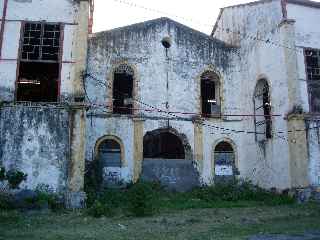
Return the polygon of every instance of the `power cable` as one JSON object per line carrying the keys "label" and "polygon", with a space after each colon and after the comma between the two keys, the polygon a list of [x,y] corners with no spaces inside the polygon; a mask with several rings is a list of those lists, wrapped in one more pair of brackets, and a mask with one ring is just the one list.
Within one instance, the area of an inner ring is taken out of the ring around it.
{"label": "power cable", "polygon": [[[283,48],[291,49],[290,50],[299,52],[301,50],[300,47],[292,47],[278,43],[269,39],[266,39],[260,38],[256,36],[244,34],[239,31],[233,31],[228,28],[224,28],[217,26],[217,30],[218,29],[228,34],[232,33],[233,34],[239,35],[243,37],[243,39],[246,39],[264,43]],[[156,13],[161,14],[165,14],[165,15],[173,17],[182,19],[186,21],[192,22],[205,26],[211,26],[212,28],[212,24],[205,24],[190,18],[183,17],[178,15],[172,14],[152,8],[147,7],[123,0],[112,0],[114,1],[134,8],[138,8],[143,9],[147,11]]]}
{"label": "power cable", "polygon": [[[222,132],[242,133],[247,134],[252,134],[265,135],[265,133],[256,132],[256,131],[239,130],[228,128],[221,127],[203,122],[198,122],[203,126],[204,126],[213,130],[218,130]],[[148,104],[136,99],[137,98],[133,98],[133,102],[134,101],[140,104],[148,107],[155,110],[160,113],[166,114],[176,118],[180,118],[180,117],[168,111],[166,111]],[[314,129],[318,129],[320,128],[318,125],[317,127],[302,129],[298,129],[283,131],[271,132],[274,134],[282,134],[299,132],[308,131]],[[85,73],[87,74],[85,75],[94,80],[100,84],[110,89],[112,89],[110,85],[106,84],[95,76],[90,73]],[[113,90],[117,92],[120,94],[124,95],[124,93],[119,91],[116,89]],[[277,137],[283,139],[286,137],[278,135]]]}

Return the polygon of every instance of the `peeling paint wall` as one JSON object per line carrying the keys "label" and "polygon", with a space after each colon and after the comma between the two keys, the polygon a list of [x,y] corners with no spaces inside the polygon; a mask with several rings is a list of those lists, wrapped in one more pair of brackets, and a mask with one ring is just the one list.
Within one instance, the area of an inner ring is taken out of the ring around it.
{"label": "peeling paint wall", "polygon": [[[217,29],[213,36],[233,44],[240,45],[240,52],[241,60],[239,63],[241,70],[238,77],[242,83],[240,89],[241,95],[238,99],[242,106],[242,113],[247,114],[254,114],[253,95],[258,79],[266,79],[270,87],[270,94],[272,109],[272,114],[286,114],[289,110],[289,102],[288,77],[286,73],[286,60],[283,48],[278,46],[282,44],[282,34],[279,25],[282,20],[282,13],[280,1],[270,1],[262,3],[225,8],[217,25]],[[230,138],[235,142],[238,147],[238,158],[240,175],[250,179],[264,187],[271,187],[286,188],[291,187],[291,183],[289,166],[290,162],[290,156],[289,147],[285,139],[288,138],[288,134],[274,134],[273,138],[264,143],[256,142],[254,134],[244,134],[243,138],[236,137],[240,134],[235,134],[231,133]],[[272,132],[287,132],[287,123],[282,117],[272,117]],[[254,131],[254,121],[252,117],[244,117],[240,125],[240,129],[244,130]],[[256,40],[255,37],[266,41],[279,43],[278,45]],[[229,123],[230,127],[234,128],[235,124]],[[225,30],[229,28],[229,32]]]}
{"label": "peeling paint wall", "polygon": [[64,190],[66,186],[67,173],[69,156],[69,115],[67,110],[53,107],[41,107],[13,106],[7,105],[0,108],[0,163],[7,169],[18,169],[28,174],[27,180],[22,187],[35,188],[39,184],[47,184],[53,188],[60,191]]}
{"label": "peeling paint wall", "polygon": [[288,9],[288,18],[295,20],[295,31],[296,35],[295,38],[296,46],[298,46],[299,51],[297,51],[298,63],[298,68],[300,88],[302,92],[303,108],[305,112],[310,112],[309,104],[308,91],[306,79],[307,79],[306,73],[304,53],[303,52],[303,48],[309,48],[320,49],[320,45],[319,41],[320,35],[320,31],[316,24],[320,13],[320,9],[298,5],[292,4],[288,4],[287,11]]}
{"label": "peeling paint wall", "polygon": [[[320,31],[317,24],[320,12],[319,8],[310,7],[293,4],[288,4],[287,11],[288,9],[288,18],[295,19],[295,34],[296,32],[295,41],[299,51],[297,52],[298,66],[299,80],[303,103],[303,109],[305,112],[309,112],[311,108],[309,106],[309,97],[305,63],[305,59],[303,49],[306,48],[320,49],[320,45],[319,41],[320,35]],[[319,129],[319,121],[316,115],[314,118],[308,116],[306,126],[310,128],[310,129],[307,133],[309,159],[308,164],[309,168],[308,172],[310,184],[314,186],[320,186],[320,152]]]}
{"label": "peeling paint wall", "polygon": [[[252,109],[250,102],[250,95],[257,79],[262,77],[267,79],[271,87],[272,113],[284,116],[292,112],[295,106],[301,106],[305,113],[309,113],[309,104],[303,48],[320,48],[318,39],[320,32],[316,25],[320,9],[299,4],[287,4],[288,19],[283,19],[281,1],[275,0],[256,3],[222,9],[222,13],[213,36],[230,43],[241,46],[241,54],[242,58],[241,65],[243,69],[242,78],[247,80],[243,86],[250,91],[244,90],[243,94],[245,98],[240,100],[244,103],[244,109]],[[316,140],[314,130],[310,130],[307,136],[305,131],[298,134],[285,134],[289,126],[295,126],[293,130],[305,129],[306,125],[303,115],[298,116],[299,122],[278,118],[273,118],[273,130],[276,134],[273,139],[261,148],[257,147],[247,149],[245,155],[250,156],[256,155],[257,151],[262,153],[257,156],[257,163],[253,162],[251,156],[243,160],[240,155],[240,170],[245,165],[247,174],[255,172],[255,178],[257,182],[270,182],[272,187],[275,183],[283,186],[296,187],[319,184],[317,179],[319,174],[317,166],[319,157],[319,144]],[[242,147],[253,144],[249,137],[241,143]],[[244,123],[252,128],[252,123],[247,119]],[[309,125],[315,126],[316,122],[309,119]],[[306,177],[309,173],[309,183]],[[262,40],[254,40],[255,37]],[[309,158],[305,155],[309,152]],[[307,164],[310,170],[306,169]]]}
{"label": "peeling paint wall", "polygon": [[308,125],[310,129],[308,133],[308,139],[309,149],[308,147],[309,153],[308,151],[309,157],[309,166],[308,164],[309,170],[309,178],[311,185],[316,186],[320,186],[320,157],[319,159],[320,153],[320,125],[319,121],[313,121],[308,123]]}
{"label": "peeling paint wall", "polygon": [[[9,168],[17,168],[28,174],[28,179],[23,187],[34,188],[39,184],[47,184],[59,191],[64,191],[68,190],[76,192],[83,190],[84,161],[85,129],[84,106],[80,104],[74,104],[74,97],[79,91],[79,81],[82,82],[81,74],[85,68],[88,31],[88,23],[89,5],[88,1],[60,0],[9,0],[8,4],[3,38],[2,53],[0,60],[0,104],[5,103],[0,110],[0,119],[1,123],[0,130],[1,135],[0,158],[0,163]],[[15,102],[16,84],[19,61],[19,48],[23,22],[39,22],[59,23],[63,27],[61,53],[61,75],[59,83],[60,91],[59,102],[51,105],[44,103],[32,103],[24,104]],[[67,110],[67,105],[71,105],[72,112]],[[3,7],[3,1],[1,1],[1,15]]]}
{"label": "peeling paint wall", "polygon": [[[222,114],[253,114],[253,94],[256,83],[259,77],[265,76],[272,85],[273,113],[286,112],[288,108],[287,81],[281,65],[284,61],[284,57],[277,48],[270,49],[266,46],[248,43],[242,48],[232,48],[221,42],[165,18],[109,31],[95,34],[89,44],[88,72],[94,76],[86,78],[86,84],[89,97],[92,102],[100,104],[109,104],[111,96],[112,76],[112,69],[119,63],[127,63],[136,70],[135,82],[136,98],[140,101],[160,109],[165,109],[167,100],[169,104],[169,111],[175,112],[200,113],[200,77],[203,72],[209,69],[214,70],[221,76]],[[286,142],[277,137],[262,146],[256,142],[254,134],[236,133],[227,129],[253,131],[254,127],[253,117],[226,116],[222,118],[206,119],[204,123],[213,127],[203,126],[203,147],[199,141],[195,141],[193,115],[174,114],[169,116],[163,113],[155,112],[137,111],[136,114],[141,114],[145,119],[144,124],[144,133],[168,126],[167,118],[174,118],[169,121],[169,126],[186,136],[192,149],[193,160],[197,161],[200,146],[203,153],[203,159],[199,166],[200,178],[203,183],[212,183],[214,174],[213,146],[218,142],[228,138],[236,145],[237,159],[241,177],[248,178],[265,187],[272,187],[285,188],[290,187],[289,168],[289,150]],[[96,141],[101,135],[110,134],[97,124],[98,120],[88,115],[87,132],[99,131],[99,135],[92,136],[92,142]],[[121,124],[121,118],[107,118],[100,121],[115,133],[119,129],[128,131],[128,124]],[[167,36],[171,36],[172,46],[168,51],[169,62],[166,58],[166,52],[160,41]],[[274,119],[274,130],[287,130],[286,122],[281,119]],[[129,143],[127,148],[131,148],[132,134],[120,138]],[[253,10],[248,8],[247,14],[259,16],[259,8]],[[274,27],[280,16],[275,19],[271,18],[271,23],[265,23],[269,28]],[[275,28],[274,32],[270,36],[275,39],[280,39],[279,29]],[[87,157],[92,156],[93,144],[87,146]],[[136,109],[151,109],[145,105],[136,103]],[[109,108],[95,109],[96,112],[102,111],[111,113]],[[168,72],[169,91],[167,95],[166,82]],[[242,18],[247,19],[246,15],[242,12]],[[275,58],[279,61],[269,61]]]}
{"label": "peeling paint wall", "polygon": [[80,4],[70,0],[58,0],[52,1],[48,0],[44,1],[43,0],[21,1],[12,0],[8,2],[7,14],[4,31],[4,36],[2,50],[2,58],[0,61],[0,77],[1,81],[0,88],[0,101],[14,101],[15,85],[16,80],[19,46],[21,27],[21,21],[36,21],[59,22],[66,23],[64,31],[63,54],[62,60],[66,62],[62,64],[61,77],[61,100],[69,100],[72,93],[72,83],[74,67],[74,64],[68,63],[76,61],[74,55],[72,52],[73,45],[75,44],[74,38],[75,32],[78,28],[77,21],[77,13]]}

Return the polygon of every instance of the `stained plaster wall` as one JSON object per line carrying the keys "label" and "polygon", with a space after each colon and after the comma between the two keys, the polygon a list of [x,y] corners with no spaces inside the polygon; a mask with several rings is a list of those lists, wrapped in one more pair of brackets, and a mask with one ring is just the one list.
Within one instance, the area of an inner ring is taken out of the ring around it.
{"label": "stained plaster wall", "polygon": [[[34,188],[39,184],[44,183],[59,191],[65,190],[67,186],[67,180],[69,168],[68,164],[70,157],[69,119],[71,116],[62,103],[58,106],[34,105],[15,105],[8,102],[9,107],[0,108],[1,132],[1,150],[0,163],[9,168],[17,168],[28,174],[28,178],[23,187]],[[77,49],[75,46],[78,27],[78,20],[79,2],[68,0],[54,0],[56,1],[42,0],[9,0],[8,4],[2,49],[2,59],[0,59],[0,101],[11,102],[15,101],[15,84],[17,76],[18,55],[21,27],[21,21],[44,21],[64,24],[63,41],[63,51],[61,71],[60,92],[60,98],[61,102],[72,100],[75,63],[81,57],[76,54]],[[83,26],[85,30],[87,26]],[[80,185],[77,189],[81,189]]]}
{"label": "stained plaster wall", "polygon": [[[241,79],[241,95],[238,99],[241,104],[243,114],[254,114],[253,97],[256,84],[259,79],[264,78],[269,82],[272,108],[272,113],[285,115],[290,110],[288,86],[288,77],[286,73],[286,61],[284,48],[281,45],[284,38],[283,31],[279,26],[282,20],[282,11],[280,1],[267,1],[263,3],[244,5],[223,9],[222,15],[218,21],[216,30],[213,34],[213,36],[233,44],[241,46],[240,51],[241,60],[238,64],[242,67],[238,77]],[[272,139],[264,143],[260,143],[255,140],[254,134],[245,134],[240,138],[231,133],[231,138],[238,144],[238,159],[241,176],[246,177],[250,179],[264,187],[275,187],[283,189],[291,186],[290,172],[289,147],[287,143],[288,134],[277,134],[276,132],[287,132],[287,122],[281,117],[273,117],[272,129],[275,133]],[[254,131],[254,121],[252,117],[243,117],[241,124],[241,130]],[[265,42],[255,40],[254,37],[274,42],[279,44],[269,44]],[[211,150],[207,149],[207,153]]]}
{"label": "stained plaster wall", "polygon": [[[40,0],[22,1],[13,0],[8,2],[7,16],[4,30],[4,36],[2,50],[2,57],[0,67],[0,77],[1,81],[0,86],[0,101],[14,101],[17,63],[21,26],[21,21],[36,21],[59,22],[68,23],[65,27],[64,31],[63,54],[63,61],[70,62],[74,62],[75,60],[72,53],[72,49],[74,44],[74,35],[77,28],[76,21],[76,17],[79,5],[73,1],[69,0],[60,0],[52,1],[48,0],[44,1]],[[70,63],[63,63],[61,73],[61,100],[70,99],[70,95],[72,92],[72,80],[74,64]]]}
{"label": "stained plaster wall", "polygon": [[[305,48],[309,48],[320,49],[320,45],[319,41],[320,35],[320,31],[316,24],[319,17],[320,9],[316,8],[293,4],[288,4],[287,8],[288,14],[288,18],[295,20],[295,30],[296,34],[295,43],[298,48],[297,54],[298,64],[298,68],[300,88],[302,93],[303,106],[304,112],[309,112],[309,96],[308,91],[305,61],[303,50]],[[311,128],[308,132],[308,142],[309,164],[309,179],[311,184],[318,186],[320,185],[320,145],[318,131],[317,127],[319,123],[317,119],[309,119],[306,126],[308,126]]]}
{"label": "stained plaster wall", "polygon": [[68,167],[69,151],[69,115],[67,111],[62,109],[41,107],[29,108],[22,106],[19,107],[7,105],[0,108],[0,165],[2,165],[7,169],[18,169],[28,174],[27,181],[23,183],[22,187],[36,188],[38,184],[46,184],[55,189],[61,191],[65,189],[66,185]]}
{"label": "stained plaster wall", "polygon": [[[89,42],[88,72],[96,78],[88,77],[85,82],[90,101],[99,105],[110,103],[111,89],[102,85],[112,85],[112,69],[119,63],[124,62],[132,66],[136,73],[136,98],[142,102],[161,109],[165,109],[165,103],[168,99],[170,111],[194,113],[200,114],[200,74],[207,69],[213,69],[221,76],[222,98],[222,110],[224,114],[236,114],[245,113],[252,114],[252,97],[256,81],[261,69],[277,69],[269,77],[274,80],[274,92],[281,98],[274,106],[276,112],[285,106],[286,100],[284,79],[278,83],[281,73],[277,63],[265,61],[264,57],[271,54],[275,57],[279,55],[277,48],[270,52],[268,48],[255,52],[256,57],[250,61],[242,55],[241,49],[231,48],[222,43],[167,19],[161,19],[97,34]],[[264,186],[284,188],[288,186],[288,149],[284,142],[275,139],[267,143],[265,147],[260,147],[255,141],[254,136],[220,129],[225,128],[253,131],[253,119],[249,118],[228,116],[221,119],[205,119],[204,123],[213,127],[202,126],[203,132],[203,156],[194,156],[194,160],[200,159],[199,170],[202,182],[211,183],[214,174],[213,145],[222,140],[227,139],[234,143],[241,177],[249,177]],[[93,117],[89,115],[87,126],[87,132],[91,134],[90,142],[87,146],[87,158],[91,159],[94,143],[103,135],[125,131],[129,126],[128,122],[117,118],[101,118]],[[187,137],[194,155],[195,146],[194,125],[190,115],[175,114],[168,117],[172,118],[168,124]],[[144,133],[167,126],[167,114],[155,112],[138,111],[145,119],[144,124]],[[172,40],[172,47],[168,50],[169,62],[167,62],[164,48],[161,44],[161,40],[166,36],[170,36]],[[126,149],[132,145],[126,144],[133,141],[131,132],[128,136],[119,136],[123,141]],[[103,113],[107,115],[108,109],[96,107],[90,111]],[[286,128],[285,124],[280,121],[275,121],[275,128]],[[166,89],[167,70],[169,82],[169,96]],[[246,66],[254,65],[249,71],[245,71],[240,68]],[[137,108],[151,109],[146,106],[137,104]],[[284,153],[280,160],[278,152]],[[179,116],[186,119],[174,119]],[[126,158],[130,158],[126,151]],[[245,64],[240,62],[245,59]],[[106,128],[113,131],[105,131]]]}

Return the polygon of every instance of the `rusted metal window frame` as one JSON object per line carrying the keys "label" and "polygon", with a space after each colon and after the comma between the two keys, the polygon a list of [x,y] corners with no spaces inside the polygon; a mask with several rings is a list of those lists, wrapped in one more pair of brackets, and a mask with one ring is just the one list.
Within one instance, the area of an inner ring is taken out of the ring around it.
{"label": "rusted metal window frame", "polygon": [[[271,100],[270,87],[268,82],[266,78],[262,78],[257,81],[255,88],[253,97],[254,115],[254,122],[255,136],[255,140],[258,141],[258,133],[259,135],[263,134],[257,132],[258,127],[256,126],[260,126],[265,125],[264,130],[265,128],[265,134],[264,132],[265,140],[267,140],[272,138],[272,125],[273,127],[272,113]],[[263,98],[264,93],[265,95],[265,89],[267,86],[268,102],[270,103],[269,116],[264,115],[264,120],[262,121],[258,121],[257,118],[257,110],[263,109],[265,113],[265,109],[264,100],[262,100],[262,104],[261,106],[257,106],[257,102],[256,100],[259,96]],[[264,81],[265,85],[262,90],[264,91],[261,93],[257,92],[258,90],[258,85],[260,81]],[[269,120],[269,128],[267,123]]]}
{"label": "rusted metal window frame", "polygon": [[[312,98],[310,89],[312,88],[311,83],[314,80],[309,80],[308,68],[307,61],[306,51],[310,50],[311,51],[317,51],[319,55],[319,60],[318,58],[319,66],[320,68],[320,49],[307,47],[304,47],[303,50],[304,61],[305,67],[305,73],[307,86],[308,96],[309,112],[313,113],[317,113],[319,112],[313,111],[312,100]],[[320,80],[315,80],[318,81],[319,81],[319,85],[320,84]]]}
{"label": "rusted metal window frame", "polygon": [[[61,90],[61,75],[62,67],[63,51],[64,35],[65,23],[59,22],[36,21],[21,21],[20,36],[18,53],[17,60],[16,79],[15,83],[15,87],[14,102],[17,103],[17,97],[19,78],[19,74],[20,66],[21,62],[32,62],[51,63],[58,63],[59,67],[59,70],[57,84],[57,103],[60,102]],[[43,60],[39,61],[35,60],[29,61],[31,60],[26,60],[22,59],[22,49],[23,45],[24,35],[25,26],[27,23],[36,24],[55,24],[60,26],[59,52],[57,61],[49,61]]]}

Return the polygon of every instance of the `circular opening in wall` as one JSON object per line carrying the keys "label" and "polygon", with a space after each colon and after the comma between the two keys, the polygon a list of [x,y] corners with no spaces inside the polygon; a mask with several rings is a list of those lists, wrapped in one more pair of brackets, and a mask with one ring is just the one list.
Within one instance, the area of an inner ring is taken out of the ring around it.
{"label": "circular opening in wall", "polygon": [[169,48],[170,48],[172,43],[171,42],[171,38],[169,37],[164,37],[161,42],[164,48],[168,49]]}

